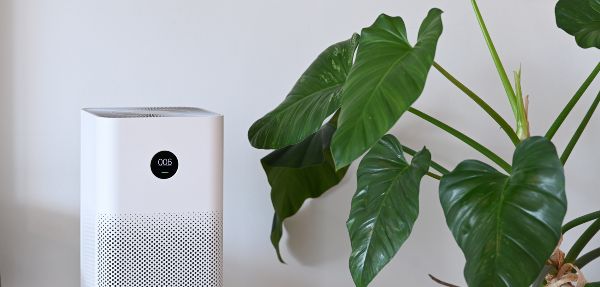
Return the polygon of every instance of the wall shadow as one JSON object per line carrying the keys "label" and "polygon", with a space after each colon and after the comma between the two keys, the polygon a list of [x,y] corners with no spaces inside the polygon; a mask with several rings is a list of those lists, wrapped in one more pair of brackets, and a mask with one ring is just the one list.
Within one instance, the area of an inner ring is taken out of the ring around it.
{"label": "wall shadow", "polygon": [[[13,82],[14,76],[13,47],[14,43],[13,38],[13,0],[0,0],[0,159],[6,163],[14,162],[14,140],[13,136],[14,132],[13,121],[13,100],[14,86]],[[0,274],[2,274],[2,280],[6,282],[6,276],[10,271],[13,265],[10,258],[9,253],[10,246],[14,239],[8,231],[8,220],[10,219],[13,209],[11,204],[14,202],[14,173],[11,169],[9,164],[0,164]],[[5,283],[4,286],[10,286]]]}
{"label": "wall shadow", "polygon": [[[17,0],[0,0],[0,157],[1,161],[0,168],[0,262],[1,286],[12,286],[17,287],[57,285],[68,287],[79,287],[79,228],[72,228],[79,225],[78,214],[66,214],[38,206],[23,200],[19,183],[31,180],[24,172],[24,164],[18,163],[16,140],[22,135],[17,128],[17,119],[15,98],[17,93],[16,86],[17,79],[15,54],[16,48],[16,22],[15,16]],[[64,276],[64,269],[71,270],[68,276]]]}
{"label": "wall shadow", "polygon": [[351,199],[355,189],[355,168],[351,168],[340,184],[328,191],[319,198],[307,201],[299,212],[292,217],[287,219],[284,224],[287,235],[287,242],[282,241],[282,244],[286,244],[287,250],[300,264],[307,266],[317,266],[347,258],[351,249],[346,226],[346,222]]}
{"label": "wall shadow", "polygon": [[4,261],[6,269],[3,278],[3,286],[25,287],[30,286],[52,286],[75,287],[80,286],[79,277],[79,228],[72,228],[80,223],[77,215],[68,214],[33,206],[16,205],[13,209],[15,216],[10,217],[12,224],[7,225],[7,230],[11,240],[8,245],[4,245],[10,250],[6,250]]}
{"label": "wall shadow", "polygon": [[[234,257],[225,257],[224,282],[224,286],[249,286],[248,284],[255,286],[261,286],[265,287],[269,286],[302,287],[311,286],[314,280],[310,278],[306,278],[289,271],[290,266],[277,263],[275,269],[272,265],[252,264],[248,264],[245,262]],[[228,272],[231,270],[243,270],[243,274],[235,274]],[[281,267],[281,271],[277,269]],[[286,271],[282,270],[284,269],[289,269]]]}

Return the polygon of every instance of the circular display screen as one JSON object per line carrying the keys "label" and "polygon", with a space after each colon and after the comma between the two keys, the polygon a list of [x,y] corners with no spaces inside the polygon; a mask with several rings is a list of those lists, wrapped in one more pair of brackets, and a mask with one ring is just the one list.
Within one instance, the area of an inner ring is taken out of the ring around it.
{"label": "circular display screen", "polygon": [[161,151],[156,154],[153,157],[150,165],[152,173],[157,177],[161,179],[167,179],[173,176],[177,172],[178,166],[178,160],[176,156],[172,152],[168,151]]}

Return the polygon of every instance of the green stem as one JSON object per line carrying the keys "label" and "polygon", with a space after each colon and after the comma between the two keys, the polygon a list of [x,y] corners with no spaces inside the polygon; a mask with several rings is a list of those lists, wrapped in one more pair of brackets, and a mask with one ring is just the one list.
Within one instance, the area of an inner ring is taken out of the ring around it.
{"label": "green stem", "polygon": [[585,285],[585,287],[600,287],[600,281],[596,282],[590,282]]}
{"label": "green stem", "polygon": [[[436,162],[432,160],[430,166],[431,164],[431,168],[437,171],[443,175],[449,173],[449,170],[443,167],[443,166]],[[403,151],[404,151],[410,155],[413,156],[418,152],[409,147],[402,145]]]}
{"label": "green stem", "polygon": [[459,287],[459,286],[443,281],[437,278],[430,274],[429,273],[429,277],[435,282],[443,286],[450,287]]}
{"label": "green stem", "polygon": [[564,234],[571,229],[588,222],[600,218],[600,211],[596,211],[582,216],[572,220],[562,226],[562,233]]}
{"label": "green stem", "polygon": [[505,119],[500,115],[490,106],[481,98],[452,75],[440,65],[436,62],[434,62],[433,65],[438,71],[463,92],[484,110],[504,131],[516,146],[519,142],[519,138],[515,132]]}
{"label": "green stem", "polygon": [[582,121],[575,132],[575,133],[569,142],[562,155],[561,156],[561,160],[564,165],[568,159],[571,153],[578,141],[590,120],[597,107],[600,102],[600,92],[599,92],[587,112]]}
{"label": "green stem", "polygon": [[442,176],[440,175],[438,175],[432,172],[427,172],[427,175],[434,179],[439,180],[437,181],[441,180]]}
{"label": "green stem", "polygon": [[524,116],[518,107],[517,98],[504,67],[497,52],[489,33],[478,6],[476,0],[471,0],[472,5],[485,40],[495,65],[508,98],[516,120],[518,125],[519,120]]}
{"label": "green stem", "polygon": [[545,276],[551,272],[555,272],[555,268],[554,267],[549,265],[545,265],[534,282],[531,286],[532,287],[543,287],[547,285],[543,283],[546,283]]}
{"label": "green stem", "polygon": [[494,162],[508,173],[511,171],[511,166],[499,156],[481,144],[463,133],[432,117],[416,109],[411,107],[408,111],[425,120],[447,132],[468,145],[472,147],[488,158]]}
{"label": "green stem", "polygon": [[575,259],[579,256],[581,252],[587,244],[600,229],[600,219],[596,219],[584,232],[575,243],[569,251],[565,258],[565,262],[573,263]]}
{"label": "green stem", "polygon": [[586,79],[567,104],[555,120],[547,132],[545,136],[547,138],[550,140],[552,139],[567,117],[577,103],[596,77],[600,71],[600,61],[591,73]]}
{"label": "green stem", "polygon": [[596,259],[600,257],[600,247],[599,247],[585,254],[580,257],[575,261],[574,265],[581,269],[582,268],[589,263]]}

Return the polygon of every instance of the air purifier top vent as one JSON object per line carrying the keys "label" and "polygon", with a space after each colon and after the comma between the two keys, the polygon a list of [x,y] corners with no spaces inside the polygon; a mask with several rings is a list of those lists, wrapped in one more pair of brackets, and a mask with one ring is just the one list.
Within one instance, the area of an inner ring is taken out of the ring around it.
{"label": "air purifier top vent", "polygon": [[220,116],[220,115],[203,109],[192,107],[131,107],[127,108],[86,108],[82,110],[99,117],[110,118],[137,118],[160,117],[203,117]]}

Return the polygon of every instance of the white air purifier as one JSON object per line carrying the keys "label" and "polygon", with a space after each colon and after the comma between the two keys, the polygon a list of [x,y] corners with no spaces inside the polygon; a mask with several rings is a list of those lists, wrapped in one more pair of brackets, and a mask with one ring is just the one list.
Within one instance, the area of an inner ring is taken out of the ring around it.
{"label": "white air purifier", "polygon": [[222,189],[223,143],[223,116],[197,108],[102,108],[98,109],[83,109],[81,113],[81,287],[219,287],[223,285],[222,256]]}

